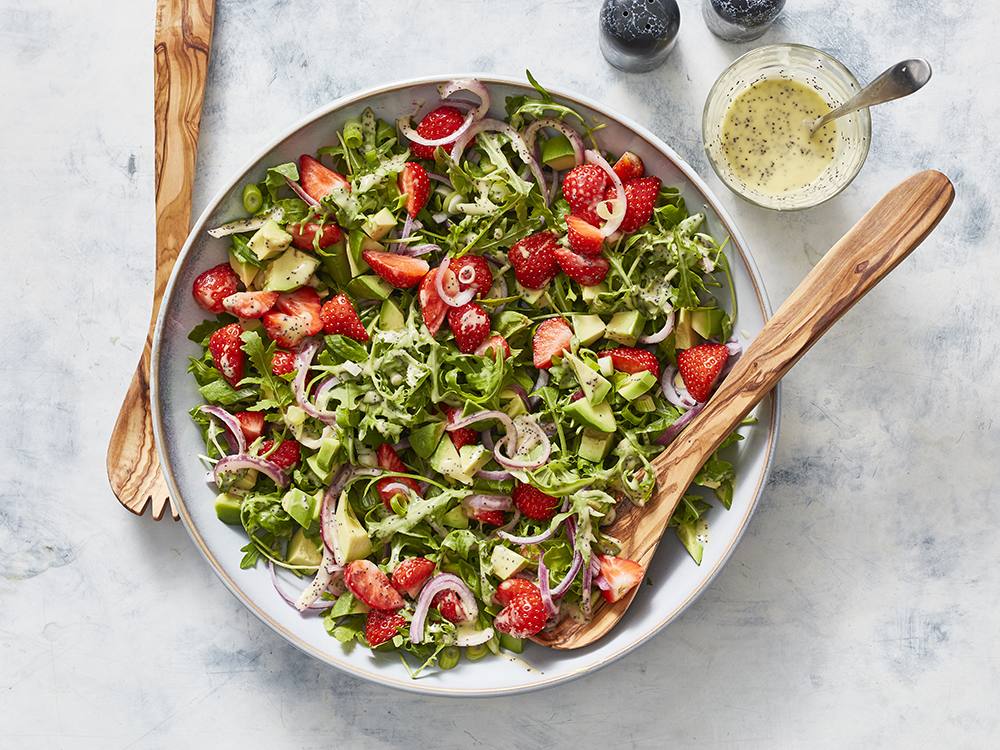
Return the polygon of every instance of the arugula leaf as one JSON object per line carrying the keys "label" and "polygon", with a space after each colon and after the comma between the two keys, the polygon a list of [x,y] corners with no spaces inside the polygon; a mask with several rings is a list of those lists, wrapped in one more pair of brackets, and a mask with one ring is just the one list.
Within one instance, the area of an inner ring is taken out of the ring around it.
{"label": "arugula leaf", "polygon": [[286,178],[293,181],[297,181],[299,177],[297,165],[293,162],[289,162],[269,168],[266,173],[264,184],[269,196],[272,201],[277,201],[279,191],[287,186]]}
{"label": "arugula leaf", "polygon": [[242,333],[243,349],[253,366],[259,374],[259,378],[248,378],[244,381],[253,381],[260,385],[262,399],[274,404],[279,408],[283,408],[293,402],[294,395],[288,382],[272,373],[272,360],[277,347],[275,341],[265,346],[259,333],[255,330],[249,330]]}

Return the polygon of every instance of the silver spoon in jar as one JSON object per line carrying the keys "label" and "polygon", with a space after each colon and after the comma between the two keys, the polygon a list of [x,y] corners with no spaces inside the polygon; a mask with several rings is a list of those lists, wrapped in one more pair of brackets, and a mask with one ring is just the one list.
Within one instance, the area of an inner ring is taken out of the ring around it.
{"label": "silver spoon in jar", "polygon": [[858,110],[904,97],[915,92],[921,88],[930,80],[932,72],[930,64],[925,59],[908,59],[896,64],[885,71],[866,86],[847,102],[809,124],[811,136],[830,121]]}

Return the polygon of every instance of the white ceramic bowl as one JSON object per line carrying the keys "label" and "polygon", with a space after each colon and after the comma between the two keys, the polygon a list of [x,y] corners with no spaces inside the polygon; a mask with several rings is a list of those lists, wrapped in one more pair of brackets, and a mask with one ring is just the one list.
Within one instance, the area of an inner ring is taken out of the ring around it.
{"label": "white ceramic bowl", "polygon": [[[186,335],[205,316],[189,294],[193,280],[202,270],[225,260],[227,240],[209,238],[204,229],[242,215],[240,188],[248,178],[261,179],[267,166],[290,161],[329,142],[343,123],[369,105],[386,121],[413,110],[415,102],[436,100],[435,84],[464,75],[412,80],[381,86],[335,101],[299,122],[252,159],[212,201],[196,223],[182,251],[165,294],[153,343],[151,389],[154,431],[164,475],[191,538],[227,586],[257,617],[302,650],[360,678],[411,691],[452,696],[483,696],[515,693],[557,684],[600,668],[644,643],[679,615],[705,588],[730,555],[748,523],[768,475],[778,431],[778,394],[764,401],[755,411],[760,421],[734,451],[738,478],[732,509],[714,508],[709,515],[710,537],[701,566],[695,564],[672,533],[665,538],[648,572],[655,586],[643,588],[621,623],[605,638],[591,647],[567,653],[529,645],[521,659],[489,658],[474,663],[463,659],[457,668],[411,680],[395,655],[375,655],[360,646],[349,651],[326,633],[319,617],[302,617],[276,596],[265,567],[241,571],[239,549],[246,541],[241,529],[219,523],[213,509],[214,492],[204,481],[205,470],[195,456],[203,450],[201,438],[187,412],[200,401],[194,381],[187,372],[188,357],[200,353]],[[585,98],[552,91],[553,95],[607,126],[598,134],[601,147],[616,154],[627,149],[638,153],[651,173],[680,188],[691,211],[705,210],[710,230],[719,239],[730,236],[728,248],[740,305],[736,331],[745,342],[756,335],[771,312],[758,271],[738,230],[706,185],[678,155],[645,128]],[[494,112],[500,114],[506,95],[532,91],[521,81],[481,74],[493,94]]]}

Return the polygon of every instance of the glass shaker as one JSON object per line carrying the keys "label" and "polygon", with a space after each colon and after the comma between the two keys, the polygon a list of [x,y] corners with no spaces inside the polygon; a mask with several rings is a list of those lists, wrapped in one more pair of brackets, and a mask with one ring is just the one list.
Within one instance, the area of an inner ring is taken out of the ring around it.
{"label": "glass shaker", "polygon": [[756,39],[763,35],[781,12],[785,4],[785,0],[703,0],[703,15],[708,28],[717,36],[727,41],[742,42]]}
{"label": "glass shaker", "polygon": [[654,69],[664,61],[674,47],[680,24],[680,12],[675,0],[605,0],[600,11],[600,47],[605,58],[615,67],[630,72],[644,72]]}

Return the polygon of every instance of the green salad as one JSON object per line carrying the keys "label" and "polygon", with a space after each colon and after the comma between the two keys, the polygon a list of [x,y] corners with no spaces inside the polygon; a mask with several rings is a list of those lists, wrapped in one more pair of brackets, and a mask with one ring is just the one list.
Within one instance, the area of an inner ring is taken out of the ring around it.
{"label": "green salad", "polygon": [[[613,522],[622,504],[644,505],[654,492],[651,461],[702,407],[740,349],[732,337],[736,301],[725,253],[677,190],[646,171],[642,153],[602,151],[600,125],[553,98],[529,76],[536,93],[506,98],[503,118],[491,117],[491,92],[477,80],[458,80],[439,86],[440,101],[415,114],[361,112],[314,153],[273,167],[241,192],[245,216],[212,230],[229,259],[197,276],[191,293],[210,316],[189,334],[204,350],[189,366],[204,401],[190,412],[205,437],[204,455],[219,520],[245,530],[242,567],[268,566],[278,595],[304,615],[318,616],[333,637],[380,651],[397,651],[413,673],[511,650],[567,617],[588,618],[599,603],[625,597],[646,576],[642,566],[621,556]],[[734,466],[717,453],[707,461],[670,523],[695,562],[701,563],[708,508],[733,502]]]}

